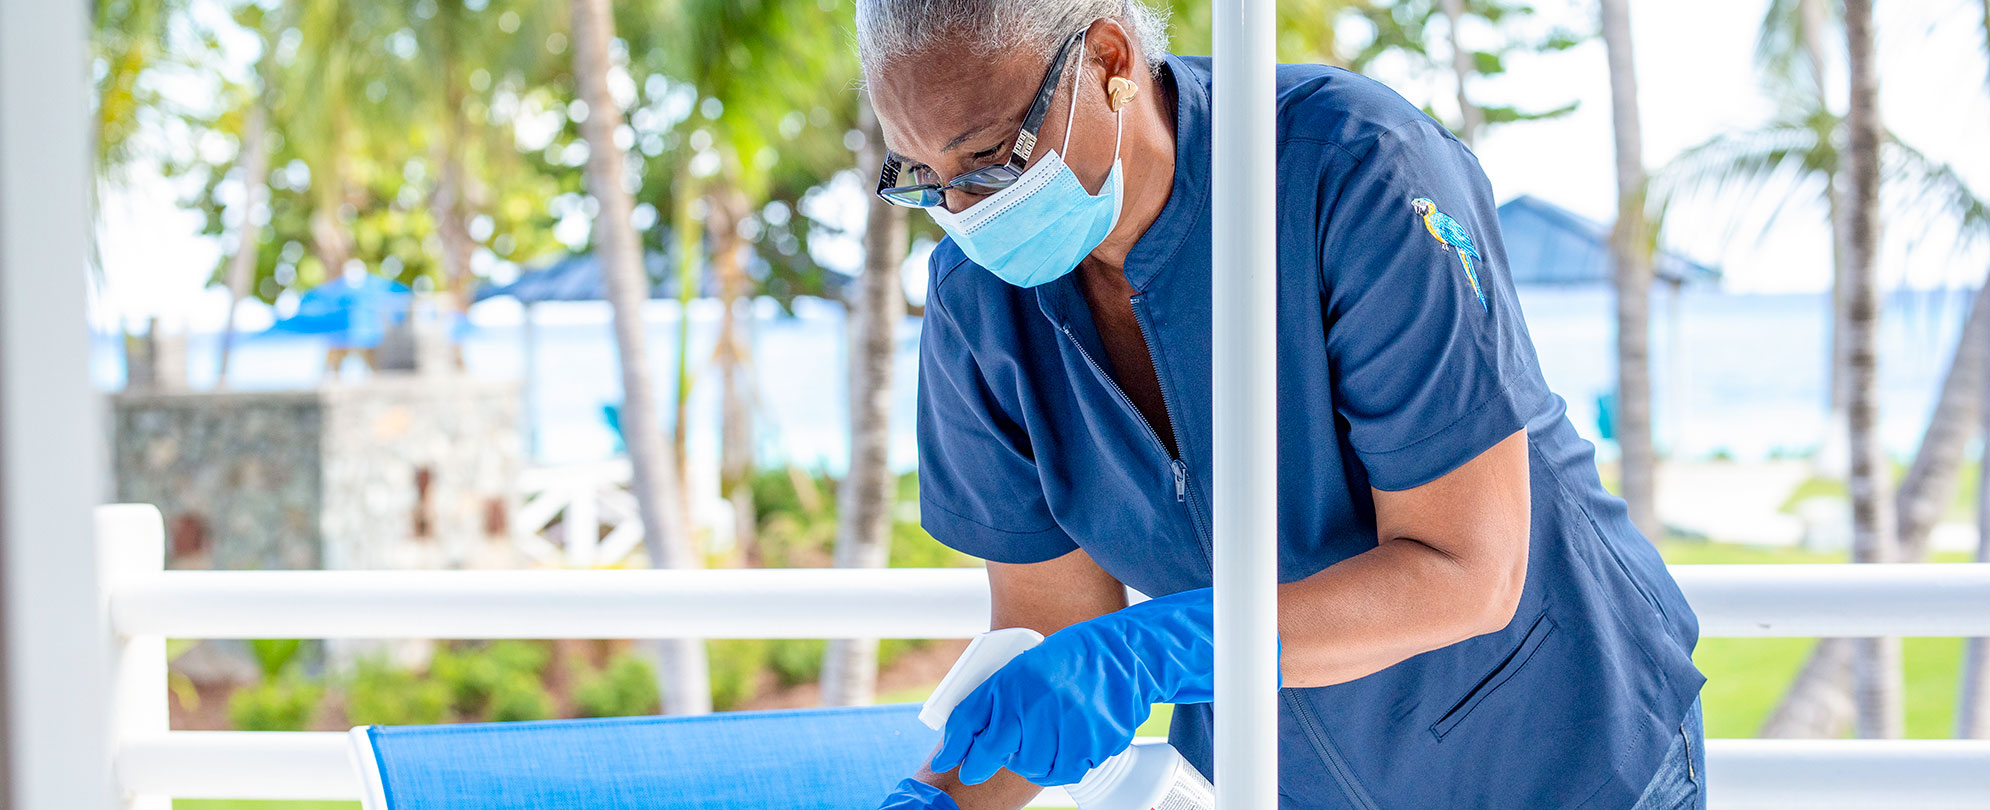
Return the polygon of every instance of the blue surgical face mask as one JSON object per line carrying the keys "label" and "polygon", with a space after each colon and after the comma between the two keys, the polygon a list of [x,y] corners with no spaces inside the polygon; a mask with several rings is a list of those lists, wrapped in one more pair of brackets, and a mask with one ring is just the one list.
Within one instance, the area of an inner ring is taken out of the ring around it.
{"label": "blue surgical face mask", "polygon": [[1050,282],[1071,272],[1091,252],[1099,246],[1115,226],[1120,213],[1122,190],[1119,149],[1124,113],[1116,112],[1115,150],[1112,167],[1097,196],[1087,192],[1064,160],[1075,115],[1076,87],[1082,87],[1083,55],[1074,87],[1073,115],[1068,116],[1063,146],[1044,155],[1012,184],[957,214],[939,206],[927,210],[968,258],[1011,284],[1027,288]]}

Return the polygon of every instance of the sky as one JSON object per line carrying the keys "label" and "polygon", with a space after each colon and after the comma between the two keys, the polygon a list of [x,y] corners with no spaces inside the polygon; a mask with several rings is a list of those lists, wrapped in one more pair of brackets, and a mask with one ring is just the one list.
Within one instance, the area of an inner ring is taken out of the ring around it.
{"label": "sky", "polygon": [[[1721,133],[1759,126],[1771,112],[1752,65],[1755,37],[1767,0],[1634,0],[1631,4],[1646,164],[1655,170],[1687,148]],[[1540,110],[1577,101],[1577,111],[1559,119],[1497,127],[1481,138],[1476,151],[1500,201],[1529,193],[1606,223],[1614,216],[1615,196],[1609,89],[1602,43],[1594,40],[1560,54],[1512,57],[1507,75],[1481,80],[1470,88],[1475,98]],[[1978,0],[1919,0],[1879,4],[1878,41],[1883,118],[1892,130],[1937,161],[1951,163],[1982,197],[1990,194],[1990,89]],[[226,292],[203,286],[225,246],[199,234],[200,220],[176,204],[188,191],[142,166],[103,199],[101,242],[107,285],[95,317],[101,327],[119,319],[134,325],[155,316],[174,329],[213,330],[225,316]],[[1664,236],[1667,246],[1724,269],[1728,289],[1739,293],[1823,290],[1829,283],[1829,241],[1821,206],[1792,205],[1765,232],[1732,228],[1737,206],[1718,200],[1693,200],[1673,211]],[[1976,245],[1957,251],[1942,230],[1894,227],[1881,257],[1883,282],[1893,287],[1974,286],[1990,267],[1990,249]],[[1452,92],[1447,74],[1419,75],[1385,63],[1373,74],[1412,100],[1446,109]],[[862,224],[863,184],[852,179],[813,203],[811,214]],[[1538,0],[1541,23],[1593,31],[1593,2]],[[855,239],[823,248],[837,261],[851,261]],[[917,299],[924,276],[915,269],[906,275]],[[258,310],[245,314],[245,328],[270,316]],[[1467,45],[1489,33],[1466,28]],[[1836,65],[1831,85],[1844,85],[1842,65]],[[204,91],[191,85],[179,90],[190,95]]]}

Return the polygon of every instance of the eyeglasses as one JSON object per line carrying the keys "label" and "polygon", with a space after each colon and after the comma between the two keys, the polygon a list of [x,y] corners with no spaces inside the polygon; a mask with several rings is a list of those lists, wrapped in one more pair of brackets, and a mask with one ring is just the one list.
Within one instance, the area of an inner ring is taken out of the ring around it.
{"label": "eyeglasses", "polygon": [[956,189],[978,196],[991,194],[1009,187],[1021,176],[1032,153],[1051,100],[1061,80],[1074,44],[1080,41],[1084,31],[1071,34],[1053,57],[1005,162],[979,167],[941,183],[931,168],[923,165],[913,165],[909,178],[918,182],[910,185],[897,185],[907,163],[902,157],[887,151],[875,194],[891,204],[915,208],[929,208],[942,205],[945,191]]}

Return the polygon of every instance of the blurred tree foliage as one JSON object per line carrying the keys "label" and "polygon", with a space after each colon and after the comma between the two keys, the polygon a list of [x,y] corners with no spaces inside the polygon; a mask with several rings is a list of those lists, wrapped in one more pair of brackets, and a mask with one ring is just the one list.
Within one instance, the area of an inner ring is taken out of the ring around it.
{"label": "blurred tree foliage", "polygon": [[[203,215],[205,234],[232,239],[244,217],[240,140],[253,105],[266,105],[271,170],[264,209],[246,213],[260,227],[251,294],[263,301],[328,280],[350,261],[413,286],[470,294],[477,277],[502,264],[531,266],[558,253],[591,250],[591,205],[581,187],[586,150],[574,126],[587,112],[575,100],[565,16],[558,4],[511,0],[419,0],[411,3],[236,0],[204,15],[182,0],[108,0],[97,5],[96,77],[101,171],[107,178],[135,160],[148,160],[197,187],[184,204]],[[719,235],[737,235],[749,281],[745,294],[768,294],[785,304],[797,295],[833,295],[839,290],[810,251],[810,241],[838,228],[804,215],[802,200],[854,165],[855,59],[846,37],[852,5],[846,0],[679,1],[656,6],[622,5],[616,94],[628,113],[629,181],[639,200],[635,221],[650,248],[675,258],[687,246],[707,255],[720,247],[707,235],[681,240],[674,222],[702,230],[715,201],[728,200],[737,221]],[[211,105],[177,105],[154,76],[170,68],[183,82],[213,85]]]}
{"label": "blurred tree foliage", "polygon": [[[1287,0],[1277,3],[1277,57],[1280,62],[1344,65],[1348,62],[1339,50],[1335,27],[1344,14],[1370,7],[1368,0]],[[1206,55],[1211,51],[1210,0],[1171,0],[1166,5],[1170,15],[1172,47],[1175,53]]]}
{"label": "blurred tree foliage", "polygon": [[1350,43],[1346,66],[1365,73],[1384,58],[1403,58],[1414,75],[1449,73],[1461,108],[1454,118],[1440,114],[1432,104],[1425,111],[1451,128],[1470,145],[1484,127],[1564,116],[1577,108],[1575,102],[1548,109],[1525,109],[1512,105],[1492,104],[1473,98],[1470,87],[1474,78],[1502,75],[1514,55],[1553,53],[1568,50],[1591,36],[1563,27],[1544,27],[1531,4],[1517,0],[1373,0],[1349,5],[1350,16],[1364,24],[1366,37]]}

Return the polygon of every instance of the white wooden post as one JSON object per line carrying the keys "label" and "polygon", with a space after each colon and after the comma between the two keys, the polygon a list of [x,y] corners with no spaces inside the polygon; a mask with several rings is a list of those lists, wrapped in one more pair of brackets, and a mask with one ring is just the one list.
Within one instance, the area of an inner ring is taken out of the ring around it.
{"label": "white wooden post", "polygon": [[83,0],[0,0],[0,703],[0,807],[9,810],[104,810],[111,805],[109,750],[101,637],[103,620],[96,598],[90,510],[101,501],[104,421],[89,380],[89,338],[86,303],[91,182],[89,7]]}
{"label": "white wooden post", "polygon": [[595,563],[595,550],[601,539],[598,505],[599,489],[607,484],[591,474],[576,474],[569,483],[571,494],[562,521],[567,566],[576,569],[592,568]]}
{"label": "white wooden post", "polygon": [[[111,727],[114,747],[127,741],[168,732],[169,728],[166,638],[154,635],[128,636],[110,624],[109,653]],[[95,514],[95,530],[98,547],[99,590],[107,616],[110,597],[120,585],[160,574],[164,570],[165,552],[163,518],[151,504],[118,504],[97,507]],[[122,810],[171,810],[171,797],[128,793],[119,787]]]}

